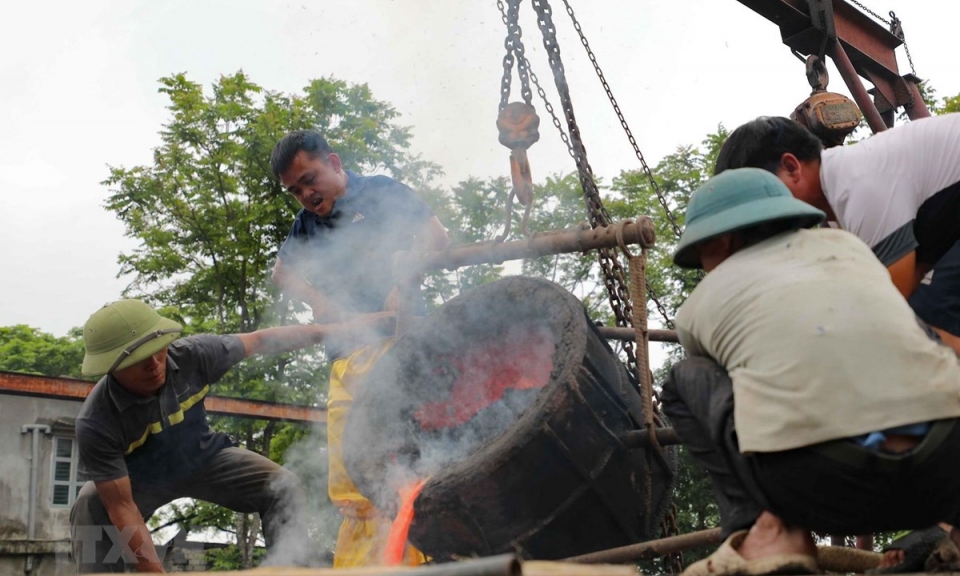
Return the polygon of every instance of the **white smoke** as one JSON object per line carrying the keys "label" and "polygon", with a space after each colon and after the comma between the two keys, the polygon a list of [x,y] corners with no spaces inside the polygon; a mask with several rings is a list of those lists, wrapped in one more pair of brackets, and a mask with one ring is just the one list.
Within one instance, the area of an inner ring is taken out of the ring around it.
{"label": "white smoke", "polygon": [[303,489],[305,499],[300,510],[290,516],[298,519],[281,527],[261,566],[329,566],[332,562],[333,553],[341,518],[338,512],[331,504],[327,495],[328,466],[325,427],[320,425],[313,428],[307,436],[286,449],[283,466],[298,476]]}

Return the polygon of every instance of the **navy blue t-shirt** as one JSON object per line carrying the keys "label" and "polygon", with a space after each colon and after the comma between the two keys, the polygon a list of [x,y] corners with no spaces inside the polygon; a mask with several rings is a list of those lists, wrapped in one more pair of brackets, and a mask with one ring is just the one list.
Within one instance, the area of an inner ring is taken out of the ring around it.
{"label": "navy blue t-shirt", "polygon": [[388,295],[395,284],[392,275],[392,255],[397,251],[410,250],[415,237],[433,215],[426,203],[410,188],[386,176],[366,177],[347,171],[347,188],[343,197],[337,200],[330,215],[324,218],[305,210],[298,212],[290,232],[279,251],[279,258],[285,265],[294,269],[341,311],[347,313],[368,313],[381,311]]}
{"label": "navy blue t-shirt", "polygon": [[93,388],[82,406],[76,421],[76,433],[79,451],[78,474],[82,480],[105,481],[129,476],[132,482],[148,484],[164,484],[188,477],[224,447],[236,445],[226,434],[212,432],[207,422],[204,401],[211,385],[220,380],[227,370],[244,358],[244,345],[237,336],[197,335],[176,340],[168,348],[165,384],[155,396],[141,397],[129,393],[110,375],[103,377]]}

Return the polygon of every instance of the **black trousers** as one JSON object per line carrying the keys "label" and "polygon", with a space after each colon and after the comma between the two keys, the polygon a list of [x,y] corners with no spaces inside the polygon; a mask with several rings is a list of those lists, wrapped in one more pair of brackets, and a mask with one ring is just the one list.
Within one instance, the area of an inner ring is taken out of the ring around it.
{"label": "black trousers", "polygon": [[[194,475],[174,485],[164,484],[150,486],[133,482],[133,499],[145,521],[158,508],[178,498],[187,497],[211,502],[241,513],[259,513],[263,524],[266,543],[272,552],[281,554],[292,564],[301,560],[296,555],[308,549],[309,540],[300,515],[303,509],[303,491],[299,479],[291,472],[257,453],[233,446],[222,450]],[[118,533],[112,524],[93,482],[87,482],[79,492],[70,514],[73,554],[78,573],[126,572],[125,560],[131,555],[126,544],[130,535]],[[164,552],[157,550],[162,562]]]}
{"label": "black trousers", "polygon": [[885,454],[867,449],[850,440],[843,439],[787,451],[744,455],[739,450],[733,413],[734,399],[731,379],[720,365],[707,358],[688,358],[674,365],[664,385],[661,397],[664,411],[690,455],[708,471],[718,503],[724,537],[738,530],[750,527],[765,509],[789,523],[817,532],[851,535],[927,527],[941,521],[960,524],[960,427],[955,420],[938,421],[917,447],[903,454]]}

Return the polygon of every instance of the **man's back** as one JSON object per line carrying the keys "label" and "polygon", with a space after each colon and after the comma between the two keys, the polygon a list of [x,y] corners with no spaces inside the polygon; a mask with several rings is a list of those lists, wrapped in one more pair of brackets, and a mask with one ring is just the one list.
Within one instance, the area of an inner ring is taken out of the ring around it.
{"label": "man's back", "polygon": [[960,238],[960,113],[913,122],[876,135],[854,145],[831,148],[822,152],[820,177],[824,195],[836,214],[841,228],[854,234],[867,243],[885,265],[889,266],[916,248],[918,262],[933,264]]}
{"label": "man's back", "polygon": [[729,371],[737,398],[735,415],[741,451],[779,451],[921,421],[960,416],[960,366],[952,351],[930,340],[869,249],[853,236],[838,230],[803,230],[782,234],[734,254],[704,278],[676,316],[680,340],[689,356],[710,356]]}

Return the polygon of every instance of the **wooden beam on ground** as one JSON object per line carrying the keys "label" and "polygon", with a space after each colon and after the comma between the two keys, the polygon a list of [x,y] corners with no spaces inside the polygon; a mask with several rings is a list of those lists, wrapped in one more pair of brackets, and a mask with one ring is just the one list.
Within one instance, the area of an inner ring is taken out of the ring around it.
{"label": "wooden beam on ground", "polygon": [[[203,402],[208,413],[214,414],[255,419],[310,423],[326,423],[326,410],[322,408],[280,403],[276,403],[213,395],[208,395]],[[78,401],[83,401],[95,385],[91,382],[69,378],[60,378],[0,371],[0,393]]]}

